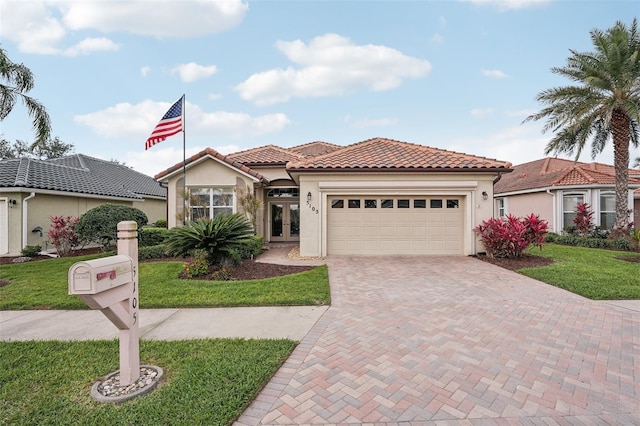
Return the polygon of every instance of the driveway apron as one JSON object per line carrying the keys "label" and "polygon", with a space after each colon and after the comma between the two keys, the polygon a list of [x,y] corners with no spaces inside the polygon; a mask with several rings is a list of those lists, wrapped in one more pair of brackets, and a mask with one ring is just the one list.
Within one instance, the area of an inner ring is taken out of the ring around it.
{"label": "driveway apron", "polygon": [[605,302],[595,302],[473,258],[459,257],[345,257],[328,259],[333,304],[301,342],[286,362],[237,421],[237,425],[282,424],[440,424],[461,425],[508,424],[640,424],[640,312]]}

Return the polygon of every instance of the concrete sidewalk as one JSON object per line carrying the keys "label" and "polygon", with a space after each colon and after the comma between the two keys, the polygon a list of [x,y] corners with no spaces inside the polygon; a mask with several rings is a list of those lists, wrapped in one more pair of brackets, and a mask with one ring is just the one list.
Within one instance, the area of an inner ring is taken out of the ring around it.
{"label": "concrete sidewalk", "polygon": [[[300,341],[326,311],[329,306],[291,306],[287,307],[210,308],[190,309],[144,309],[140,311],[140,335],[141,339],[160,340],[180,340],[196,338],[286,338]],[[101,312],[92,310],[32,310],[28,311],[0,311],[0,340],[7,341],[46,340],[97,340],[118,338],[119,331]]]}

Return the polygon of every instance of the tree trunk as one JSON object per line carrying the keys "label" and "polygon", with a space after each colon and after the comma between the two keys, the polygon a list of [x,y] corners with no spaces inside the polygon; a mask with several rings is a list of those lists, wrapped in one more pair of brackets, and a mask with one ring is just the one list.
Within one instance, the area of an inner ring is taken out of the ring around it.
{"label": "tree trunk", "polygon": [[611,236],[613,238],[627,237],[629,234],[628,221],[629,217],[628,206],[628,179],[630,134],[629,119],[625,112],[619,109],[614,109],[611,122],[614,152],[615,186],[615,220]]}

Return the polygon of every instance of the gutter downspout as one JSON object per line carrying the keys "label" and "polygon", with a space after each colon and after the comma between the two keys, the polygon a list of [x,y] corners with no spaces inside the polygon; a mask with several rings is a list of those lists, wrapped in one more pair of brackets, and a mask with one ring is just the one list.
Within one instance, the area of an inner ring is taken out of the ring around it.
{"label": "gutter downspout", "polygon": [[22,234],[23,232],[22,241],[22,245],[21,249],[23,249],[27,246],[28,232],[27,234],[28,229],[27,225],[28,219],[28,201],[36,196],[35,192],[30,192],[32,193],[21,201],[23,202],[22,209]]}
{"label": "gutter downspout", "polygon": [[556,194],[551,192],[550,189],[546,189],[547,194],[551,195],[553,199],[552,203],[553,209],[552,208],[553,226],[553,232],[556,232],[557,222],[557,210],[558,206],[556,204]]}

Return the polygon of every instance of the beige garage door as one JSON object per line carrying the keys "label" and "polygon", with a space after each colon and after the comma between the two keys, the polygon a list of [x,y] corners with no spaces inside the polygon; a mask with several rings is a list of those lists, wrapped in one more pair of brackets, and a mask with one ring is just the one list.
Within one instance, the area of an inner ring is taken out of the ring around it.
{"label": "beige garage door", "polygon": [[327,253],[333,255],[450,255],[463,254],[464,225],[464,213],[463,198],[455,196],[361,196],[330,196],[328,200],[328,214]]}

